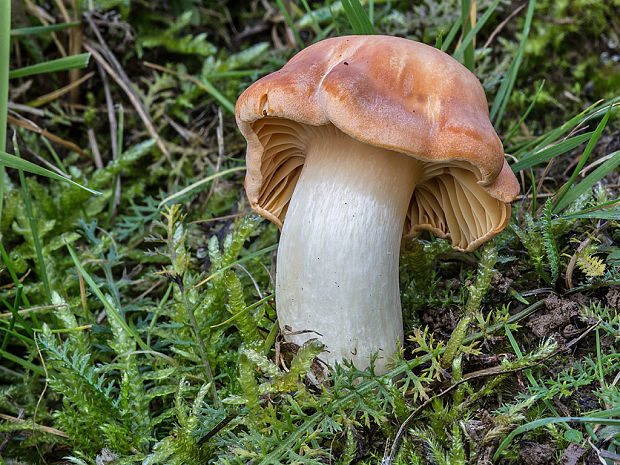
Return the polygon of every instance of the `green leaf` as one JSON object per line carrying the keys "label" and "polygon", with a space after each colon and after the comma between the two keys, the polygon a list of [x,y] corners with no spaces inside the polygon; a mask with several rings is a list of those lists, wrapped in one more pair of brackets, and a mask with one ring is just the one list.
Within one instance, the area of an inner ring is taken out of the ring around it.
{"label": "green leaf", "polygon": [[83,186],[75,182],[52,171],[48,170],[28,161],[2,151],[0,151],[0,166],[2,166],[22,170],[30,173],[69,183],[74,186],[85,190],[94,195],[100,195],[101,193]]}
{"label": "green leaf", "polygon": [[511,166],[512,171],[516,173],[516,172],[530,168],[567,152],[586,142],[592,136],[593,132],[588,132],[571,138],[546,148],[542,150],[531,153],[523,157]]}
{"label": "green leaf", "polygon": [[169,196],[164,199],[160,202],[159,207],[160,208],[166,204],[174,200],[176,201],[180,198],[184,196],[203,185],[208,183],[217,178],[234,172],[247,170],[245,166],[238,167],[232,168],[226,170],[220,171],[214,174],[192,184]]}
{"label": "green leaf", "polygon": [[453,24],[446,37],[442,42],[441,49],[442,51],[446,52],[449,47],[456,36],[456,35],[461,27],[465,17],[462,13],[459,20]]}
{"label": "green leaf", "polygon": [[29,361],[5,351],[0,350],[0,356],[2,356],[8,360],[23,366],[23,367],[32,371],[38,374],[43,377],[46,377],[45,371],[40,367],[36,365]]}
{"label": "green leaf", "polygon": [[496,128],[499,126],[506,106],[510,98],[516,78],[523,56],[533,17],[536,0],[530,0],[528,6],[525,22],[521,37],[519,48],[509,69],[501,84],[492,106],[490,113],[490,118],[493,122]]}
{"label": "green leaf", "polygon": [[505,137],[503,143],[505,147],[522,124],[525,120],[535,105],[546,82],[543,80],[540,85],[531,103],[526,111],[518,122],[510,129],[508,133]]}
{"label": "green leaf", "polygon": [[49,33],[70,28],[75,27],[80,25],[80,22],[76,21],[74,22],[55,24],[46,26],[42,26],[23,28],[14,29],[10,31],[11,37],[17,37]]}
{"label": "green leaf", "polygon": [[294,35],[299,47],[304,49],[304,44],[300,36],[296,26],[294,22],[290,16],[288,11],[284,4],[283,4],[282,0],[276,0],[278,7],[284,16],[287,23]]}
{"label": "green leaf", "polygon": [[9,78],[12,79],[46,73],[61,71],[78,68],[83,68],[87,67],[90,57],[90,53],[85,53],[78,55],[65,57],[25,67],[10,71]]}
{"label": "green leaf", "polygon": [[475,26],[468,31],[461,43],[453,55],[454,58],[460,61],[462,61],[468,47],[471,47],[473,54],[473,40],[476,34],[478,33],[488,20],[497,7],[500,0],[495,0],[493,4],[489,7],[483,15],[477,22]]}
{"label": "green leaf", "polygon": [[620,219],[620,209],[616,208],[620,202],[620,198],[616,198],[616,199],[606,202],[595,207],[589,208],[576,212],[561,216],[561,218],[566,219],[586,218],[611,219]]}
{"label": "green leaf", "polygon": [[[603,417],[596,417],[592,415],[589,417],[549,417],[530,422],[515,429],[502,442],[495,453],[493,457],[494,462],[498,460],[502,451],[509,445],[513,438],[519,434],[544,426],[551,424],[570,422],[577,422],[589,424],[596,424],[620,427],[620,419],[607,419]],[[598,413],[607,416],[607,412],[600,412]],[[615,412],[608,411],[610,417]]]}
{"label": "green leaf", "polygon": [[[0,151],[4,151],[6,147],[7,112],[8,106],[8,94],[9,74],[10,52],[10,41],[11,5],[11,1],[0,1]],[[0,225],[2,222],[2,215],[5,187],[5,168],[0,164]]]}
{"label": "green leaf", "polygon": [[124,318],[120,314],[118,310],[107,299],[91,277],[84,268],[78,258],[71,246],[67,244],[66,246],[78,270],[95,295],[103,305],[106,308],[108,316],[112,316],[117,324],[125,331],[133,337],[137,343],[143,350],[152,351],[152,350],[140,337],[136,330],[128,325]]}
{"label": "green leaf", "polygon": [[377,34],[373,25],[361,4],[358,0],[342,0],[342,5],[345,13],[350,23],[353,30],[356,34],[369,35]]}
{"label": "green leaf", "polygon": [[591,190],[595,183],[596,183],[620,166],[620,150],[608,155],[606,158],[608,158],[604,163],[591,173],[581,182],[569,190],[562,200],[562,202],[558,202],[557,207],[558,211],[563,209],[569,205],[580,196]]}
{"label": "green leaf", "polygon": [[[570,178],[562,188],[559,195],[555,201],[553,207],[553,213],[556,213],[563,209],[576,198],[573,193],[576,189],[572,189],[572,185],[587,161],[602,132],[606,126],[611,114],[613,107],[610,103],[608,111],[598,125],[587,145],[585,150],[581,157]],[[567,203],[565,200],[566,198],[570,199]]]}

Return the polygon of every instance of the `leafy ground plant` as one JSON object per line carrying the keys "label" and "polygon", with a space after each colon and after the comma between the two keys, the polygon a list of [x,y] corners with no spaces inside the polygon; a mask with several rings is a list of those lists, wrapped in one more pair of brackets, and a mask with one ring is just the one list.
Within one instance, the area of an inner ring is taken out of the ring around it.
{"label": "leafy ground plant", "polygon": [[[620,327],[619,98],[612,91],[620,73],[612,58],[598,67],[600,40],[616,40],[614,1],[564,2],[526,1],[522,6],[502,0],[394,1],[271,1],[238,3],[223,1],[148,2],[131,0],[29,2],[0,0],[0,461],[4,463],[149,464],[219,463],[224,464],[475,464],[614,463],[620,456],[620,355],[617,344]],[[323,384],[314,383],[321,346],[314,340],[300,347],[285,341],[279,332],[273,293],[277,229],[251,213],[243,192],[244,144],[232,117],[236,96],[255,79],[282,66],[297,50],[329,36],[382,33],[422,40],[453,55],[480,77],[489,98],[491,117],[522,187],[508,228],[476,253],[455,253],[446,241],[427,235],[403,243],[400,276],[406,340],[386,375],[344,364],[335,368]],[[555,65],[564,70],[575,54],[553,38],[558,31],[571,40],[582,36],[584,53],[569,80],[561,72],[540,74],[541,50],[552,47]],[[582,14],[586,6],[597,36]]]}

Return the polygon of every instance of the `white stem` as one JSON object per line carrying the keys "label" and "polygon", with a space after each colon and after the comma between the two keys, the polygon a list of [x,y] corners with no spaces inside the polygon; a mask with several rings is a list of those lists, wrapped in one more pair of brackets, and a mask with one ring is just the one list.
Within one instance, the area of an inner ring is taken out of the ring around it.
{"label": "white stem", "polygon": [[[378,373],[386,372],[386,364],[398,349],[398,341],[403,342],[403,333],[398,274],[399,252],[404,221],[413,190],[421,171],[421,163],[405,155],[361,143],[332,128],[311,131],[305,165],[290,202],[283,227],[278,250],[276,289],[277,310],[280,325],[287,339],[298,344],[315,337],[325,343],[326,351],[320,357],[330,365],[348,358],[360,369],[368,367],[372,353],[379,352],[375,367]],[[301,331],[311,331],[303,334],[289,334]]]}

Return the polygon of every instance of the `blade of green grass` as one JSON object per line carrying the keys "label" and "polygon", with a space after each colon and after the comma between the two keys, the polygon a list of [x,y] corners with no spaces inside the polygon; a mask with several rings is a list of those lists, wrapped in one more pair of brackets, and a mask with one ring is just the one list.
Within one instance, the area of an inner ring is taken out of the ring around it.
{"label": "blade of green grass", "polygon": [[[474,72],[474,57],[473,36],[472,34],[467,43],[464,38],[461,45],[457,51],[461,50],[461,57],[456,59],[460,61],[471,71]],[[468,37],[471,30],[472,30],[471,11],[471,0],[461,0],[461,14],[464,18],[461,29],[461,35],[463,38]]]}
{"label": "blade of green grass", "polygon": [[306,11],[306,14],[310,16],[315,32],[319,36],[323,34],[323,31],[316,17],[316,16],[309,6],[307,2],[307,0],[301,0],[304,7]]}
{"label": "blade of green grass", "polygon": [[[570,178],[561,190],[553,205],[553,212],[556,213],[566,207],[571,201],[575,199],[572,186],[588,159],[592,151],[609,120],[614,106],[610,105],[608,111],[598,125],[589,141],[587,146],[572,174]],[[567,203],[564,199],[567,197],[571,200]],[[571,195],[568,195],[570,190]]]}
{"label": "blade of green grass", "polygon": [[599,205],[566,215],[562,215],[561,218],[571,219],[576,218],[620,219],[620,208],[615,208],[609,209],[612,207],[617,207],[620,203],[620,197]]}
{"label": "blade of green grass", "polygon": [[439,33],[439,34],[436,39],[434,47],[441,50],[442,48],[442,42],[443,38],[442,33]]}
{"label": "blade of green grass", "polygon": [[292,30],[296,40],[300,49],[304,49],[304,44],[300,36],[296,26],[294,22],[290,16],[288,11],[284,5],[282,0],[276,0],[278,7],[284,16],[287,23],[291,30]]}
{"label": "blade of green grass", "polygon": [[535,8],[536,0],[529,0],[526,17],[519,48],[509,69],[501,84],[492,106],[490,113],[490,118],[496,128],[498,128],[507,104],[510,98],[519,68],[523,57],[525,46],[529,33]]}
{"label": "blade of green grass", "polygon": [[[27,213],[33,241],[33,246],[35,250],[41,279],[42,280],[47,300],[50,304],[52,301],[51,289],[43,255],[43,252],[38,231],[37,223],[34,216],[30,195],[23,170],[19,170],[19,176],[22,192],[22,196]],[[20,154],[16,133],[13,133],[13,145],[16,156],[19,160]]]}
{"label": "blade of green grass", "polygon": [[31,371],[38,374],[43,377],[46,377],[45,371],[40,367],[26,360],[12,354],[8,352],[0,350],[0,355],[8,360],[18,364]]}
{"label": "blade of green grass", "polygon": [[[11,0],[0,0],[0,151],[6,150],[6,138],[8,103],[8,89],[9,73],[10,51],[10,29],[11,7]],[[4,183],[5,171],[4,166],[0,165],[0,225],[2,221],[4,190]]]}
{"label": "blade of green grass", "polygon": [[560,126],[549,131],[541,135],[523,143],[514,148],[511,152],[511,154],[518,158],[522,158],[524,153],[528,151],[532,152],[542,147],[546,147],[559,139],[565,134],[587,121],[588,117],[595,113],[595,109],[598,107],[596,103],[576,115]]}
{"label": "blade of green grass", "polygon": [[247,170],[245,166],[241,166],[221,171],[214,174],[192,184],[169,196],[164,199],[160,202],[159,207],[160,208],[169,202],[180,198],[192,191],[206,184],[219,177],[234,172]]}
{"label": "blade of green grass", "polygon": [[531,211],[533,215],[536,210],[537,204],[537,185],[536,180],[533,169],[531,167],[530,169],[530,175],[532,187],[532,198]]}
{"label": "blade of green grass", "polygon": [[[499,4],[500,0],[495,0],[493,4],[488,8],[473,28],[468,29],[466,33],[464,29],[464,37],[460,45],[452,56],[461,62],[465,58],[465,64],[469,69],[473,71],[474,65],[474,51],[473,40],[477,34],[486,23]],[[469,65],[469,60],[471,60],[471,68]],[[470,24],[469,20],[464,23]],[[468,19],[469,15],[465,16]]]}
{"label": "blade of green grass", "polygon": [[543,88],[545,81],[543,80],[540,85],[531,103],[526,111],[518,122],[511,128],[506,136],[505,136],[503,144],[505,148],[518,129],[525,120],[533,108]]}
{"label": "blade of green grass", "polygon": [[78,26],[81,25],[79,21],[64,23],[45,26],[42,26],[23,28],[14,29],[10,31],[11,37],[17,37],[34,35],[39,34],[45,34],[62,30]]}
{"label": "blade of green grass", "polygon": [[589,140],[592,136],[593,132],[588,132],[568,139],[550,147],[528,154],[512,165],[511,168],[515,173],[522,170],[528,169],[539,164],[565,153],[575,148]]}
{"label": "blade of green grass", "polygon": [[45,73],[55,72],[78,68],[83,68],[87,67],[90,57],[90,53],[85,53],[83,54],[65,57],[33,65],[24,67],[9,72],[9,79],[24,77]]}
{"label": "blade of green grass", "polygon": [[28,161],[2,151],[0,151],[0,166],[5,167],[12,168],[43,176],[68,183],[74,186],[85,190],[94,195],[100,195],[100,192],[90,189],[75,182],[52,171],[48,170]]}
{"label": "blade of green grass", "polygon": [[360,0],[342,0],[342,5],[346,16],[353,30],[356,34],[367,35],[372,35],[377,33],[369,17],[359,1]]}
{"label": "blade of green grass", "polygon": [[[8,341],[8,335],[18,339],[27,347],[35,346],[35,340],[22,334],[11,327],[7,328],[3,327],[0,327],[0,332],[4,333]],[[0,352],[5,351],[7,348],[0,348]]]}
{"label": "blade of green grass", "polygon": [[43,142],[52,156],[57,166],[65,175],[69,176],[68,172],[64,164],[51,144],[47,138],[43,136],[39,137]]}
{"label": "blade of green grass", "polygon": [[456,36],[462,25],[465,18],[462,13],[459,20],[453,24],[441,46],[442,51],[446,52],[449,47]]}
{"label": "blade of green grass", "polygon": [[620,104],[620,96],[604,103],[597,102],[573,117],[558,127],[524,144],[511,153],[520,159],[522,153],[535,147],[544,147],[561,138],[564,134],[568,133],[578,127],[584,126],[588,122],[601,116],[609,109],[609,105],[616,106]]}
{"label": "blade of green grass", "polygon": [[558,202],[557,209],[559,211],[563,209],[574,201],[579,197],[592,189],[595,184],[606,176],[620,165],[620,150],[608,155],[606,161],[591,173],[578,184],[570,189],[564,197],[561,202]]}
{"label": "blade of green grass", "polygon": [[[505,325],[505,332],[507,336],[515,354],[519,360],[523,358],[523,354],[521,350],[508,325]],[[531,369],[525,369],[524,373],[533,387],[540,390],[540,385],[536,380],[533,375]],[[560,415],[548,399],[543,399],[543,402],[548,409],[555,415]],[[573,430],[573,434],[580,435],[580,433],[572,428],[566,423],[562,423],[562,426],[569,430]]]}
{"label": "blade of green grass", "polygon": [[95,295],[106,309],[108,315],[111,315],[123,329],[132,335],[138,345],[144,350],[153,351],[140,337],[136,330],[128,325],[124,318],[120,314],[118,310],[112,306],[108,300],[82,265],[74,251],[68,243],[66,246],[76,267]]}
{"label": "blade of green grass", "polygon": [[[515,429],[504,439],[498,448],[493,457],[494,462],[499,459],[501,453],[510,443],[516,435],[547,425],[566,422],[575,422],[591,424],[596,424],[620,427],[620,419],[611,419],[600,417],[588,416],[590,417],[552,417],[544,418],[530,422]],[[610,415],[617,415],[617,412],[612,412],[611,410],[619,410],[617,409],[611,409],[609,414]]]}

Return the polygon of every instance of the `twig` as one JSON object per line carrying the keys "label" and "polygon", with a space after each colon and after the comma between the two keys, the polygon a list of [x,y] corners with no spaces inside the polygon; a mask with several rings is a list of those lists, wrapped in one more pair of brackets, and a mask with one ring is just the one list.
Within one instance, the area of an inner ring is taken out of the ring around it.
{"label": "twig", "polygon": [[44,129],[41,129],[32,122],[24,118],[20,120],[8,115],[7,118],[7,122],[43,136],[50,140],[58,143],[66,148],[79,154],[90,160],[92,157],[86,152],[73,143],[65,140],[55,135]]}
{"label": "twig", "polygon": [[97,169],[103,169],[103,164],[96,138],[93,128],[88,128],[87,133],[92,152],[95,160],[95,165]]}
{"label": "twig", "polygon": [[[60,304],[56,305],[52,305],[33,307],[25,309],[18,310],[17,312],[19,315],[35,311],[39,311],[43,310],[54,309],[58,308],[65,307],[68,305],[66,304]],[[4,314],[0,314],[0,318],[5,318],[12,317],[14,313],[2,313]]]}
{"label": "twig", "polygon": [[[33,423],[33,427],[47,433],[66,438],[70,437],[64,432],[55,428],[45,426]],[[0,414],[0,419],[10,421],[16,423],[31,423],[27,420],[21,419],[4,414]]]}
{"label": "twig", "polygon": [[84,41],[83,46],[88,52],[90,52],[97,62],[101,64],[105,70],[124,91],[141,119],[151,137],[157,139],[157,145],[165,156],[167,160],[171,163],[170,155],[161,138],[154,127],[150,117],[138,97],[129,84],[122,79],[107,62],[99,52],[99,46],[88,41]]}
{"label": "twig", "polygon": [[73,82],[61,88],[46,94],[28,103],[29,106],[36,107],[43,105],[59,98],[68,92],[77,87],[89,79],[94,76],[94,72],[90,72]]}
{"label": "twig", "polygon": [[496,36],[514,16],[518,14],[526,5],[526,2],[516,9],[505,19],[499,24],[491,34],[485,43],[482,48],[483,50],[487,48]]}
{"label": "twig", "polygon": [[211,218],[200,220],[191,221],[190,224],[201,224],[222,221],[245,216],[251,213],[251,212],[246,210],[242,212],[213,218]]}
{"label": "twig", "polygon": [[147,295],[151,292],[163,282],[165,282],[165,278],[161,278],[156,282],[149,288],[141,294],[132,300],[131,303],[134,304]]}

